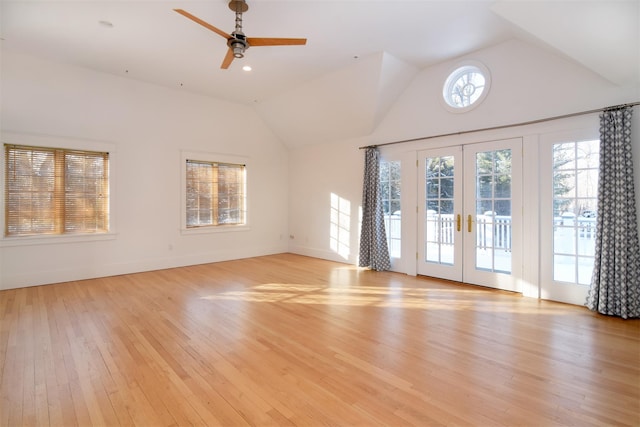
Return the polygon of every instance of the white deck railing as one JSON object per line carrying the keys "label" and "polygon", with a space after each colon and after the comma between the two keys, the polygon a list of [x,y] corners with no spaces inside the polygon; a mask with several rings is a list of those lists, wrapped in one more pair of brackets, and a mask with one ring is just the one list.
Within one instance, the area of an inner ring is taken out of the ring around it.
{"label": "white deck railing", "polygon": [[[506,251],[511,251],[512,237],[512,221],[510,216],[494,215],[477,215],[475,221],[477,247],[482,249],[489,248],[502,249]],[[434,236],[433,240],[444,245],[453,245],[456,228],[455,216],[451,214],[444,214],[440,215],[433,213],[427,216],[429,230],[427,230],[429,236]],[[596,218],[590,218],[566,216],[554,218],[554,227],[556,231],[560,228],[572,234],[578,232],[578,239],[583,242],[595,240]],[[390,252],[393,257],[400,257],[401,230],[401,215],[385,215],[385,225],[387,233]],[[460,226],[464,229],[467,225],[465,219]]]}

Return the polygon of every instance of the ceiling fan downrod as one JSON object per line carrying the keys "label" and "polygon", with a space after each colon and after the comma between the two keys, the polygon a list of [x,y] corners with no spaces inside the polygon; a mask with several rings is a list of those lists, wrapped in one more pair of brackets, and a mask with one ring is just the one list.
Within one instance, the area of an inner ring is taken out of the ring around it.
{"label": "ceiling fan downrod", "polygon": [[235,12],[235,31],[231,34],[233,38],[229,40],[228,46],[232,49],[235,58],[243,58],[245,50],[249,48],[249,44],[246,40],[246,37],[242,30],[242,13],[248,11],[248,6],[244,0],[231,0],[229,3],[229,8]]}

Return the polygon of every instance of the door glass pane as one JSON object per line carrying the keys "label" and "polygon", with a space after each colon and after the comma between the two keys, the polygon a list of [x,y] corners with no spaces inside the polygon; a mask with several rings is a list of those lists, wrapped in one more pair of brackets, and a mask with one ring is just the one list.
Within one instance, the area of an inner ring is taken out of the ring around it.
{"label": "door glass pane", "polygon": [[456,225],[454,215],[454,156],[444,156],[441,157],[426,158],[426,172],[425,181],[426,185],[425,196],[426,205],[425,214],[425,261],[449,265],[454,265],[454,238]]}
{"label": "door glass pane", "polygon": [[484,152],[482,153],[477,153],[476,160],[476,170],[478,175],[489,175],[493,173],[493,159],[492,152]]}
{"label": "door glass pane", "polygon": [[380,187],[388,246],[391,258],[401,258],[401,161],[380,161]]}
{"label": "door glass pane", "polygon": [[440,200],[451,200],[453,196],[453,178],[444,178],[444,177],[440,179],[440,186],[439,184],[440,192]]}
{"label": "door glass pane", "polygon": [[511,149],[502,149],[504,150],[499,150],[495,152],[494,156],[495,166],[495,174],[500,175],[511,176]]}
{"label": "door glass pane", "polygon": [[553,280],[573,284],[586,285],[590,284],[593,267],[595,243],[595,229],[597,214],[597,194],[599,159],[599,140],[566,142],[553,145],[553,207],[554,211],[553,244]]}
{"label": "door glass pane", "polygon": [[494,193],[497,199],[498,198],[510,199],[511,195],[511,175],[501,175],[500,180],[496,182],[495,187]]}
{"label": "door glass pane", "polygon": [[566,256],[554,254],[554,280],[559,281],[572,283],[576,283],[576,257],[572,256]]}
{"label": "door glass pane", "polygon": [[476,237],[475,263],[476,269],[504,273],[511,273],[511,173],[511,149],[476,153]]}
{"label": "door glass pane", "polygon": [[477,186],[477,196],[481,199],[491,199],[493,194],[493,185],[492,176],[488,175],[485,175],[478,177]]}

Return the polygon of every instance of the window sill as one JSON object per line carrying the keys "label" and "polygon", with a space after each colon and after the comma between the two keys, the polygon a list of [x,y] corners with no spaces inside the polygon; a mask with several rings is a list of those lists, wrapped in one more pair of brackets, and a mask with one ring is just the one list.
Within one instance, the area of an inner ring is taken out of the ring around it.
{"label": "window sill", "polygon": [[223,225],[219,226],[206,226],[191,228],[181,228],[181,235],[204,234],[217,233],[234,232],[249,231],[250,227],[246,225]]}
{"label": "window sill", "polygon": [[17,236],[13,237],[6,237],[0,238],[0,247],[24,246],[37,245],[76,243],[81,243],[97,241],[116,240],[116,233],[97,233],[95,234],[56,235]]}

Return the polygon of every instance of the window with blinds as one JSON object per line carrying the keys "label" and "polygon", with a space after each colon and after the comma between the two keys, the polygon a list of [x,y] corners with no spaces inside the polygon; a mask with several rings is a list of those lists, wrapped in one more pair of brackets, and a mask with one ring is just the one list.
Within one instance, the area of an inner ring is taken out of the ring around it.
{"label": "window with blinds", "polygon": [[109,228],[109,153],[11,145],[5,145],[5,236],[51,235],[93,233],[107,233]]}
{"label": "window with blinds", "polygon": [[246,225],[246,200],[245,185],[246,169],[245,165],[192,160],[186,160],[186,227],[191,228],[211,226],[236,225]]}

